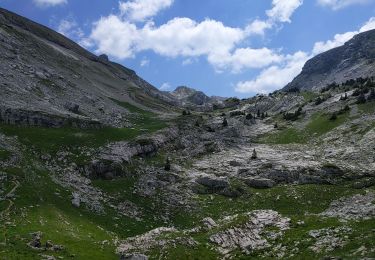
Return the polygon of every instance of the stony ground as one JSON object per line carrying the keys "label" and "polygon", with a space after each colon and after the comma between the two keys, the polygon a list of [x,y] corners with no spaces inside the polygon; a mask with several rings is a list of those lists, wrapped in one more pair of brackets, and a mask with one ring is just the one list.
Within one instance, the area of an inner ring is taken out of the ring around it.
{"label": "stony ground", "polygon": [[[343,103],[335,97],[343,94],[337,92],[323,104],[315,105],[302,95],[268,98],[255,97],[235,111],[233,109],[174,117],[169,116],[161,122],[143,123],[138,129],[94,130],[22,128],[0,125],[0,210],[1,214],[0,259],[145,259],[256,259],[260,258],[297,259],[318,259],[326,257],[341,257],[349,259],[363,259],[375,257],[373,245],[375,221],[374,124],[374,102],[357,106],[353,97]],[[279,114],[279,108],[295,111],[302,101],[304,113],[295,121],[287,121]],[[267,107],[270,115],[264,119],[247,117],[248,113],[255,114],[258,107]],[[340,115],[336,121],[329,120],[330,112],[340,110],[345,104],[350,105],[351,111]],[[284,100],[295,100],[294,106]],[[222,124],[226,117],[228,125]]]}

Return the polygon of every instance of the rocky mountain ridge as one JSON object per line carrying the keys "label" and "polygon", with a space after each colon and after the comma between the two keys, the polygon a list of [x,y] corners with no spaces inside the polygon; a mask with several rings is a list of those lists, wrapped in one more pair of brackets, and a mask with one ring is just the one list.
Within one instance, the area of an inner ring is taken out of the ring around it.
{"label": "rocky mountain ridge", "polygon": [[324,87],[334,82],[340,84],[351,79],[371,77],[375,75],[375,52],[374,48],[375,44],[375,30],[370,30],[356,35],[342,46],[332,49],[318,55],[306,62],[301,73],[290,83],[283,89],[285,90],[296,89],[318,91]]}
{"label": "rocky mountain ridge", "polygon": [[[57,127],[64,125],[80,126],[87,127],[94,125],[121,126],[130,125],[128,118],[131,113],[121,102],[154,111],[165,111],[178,104],[174,98],[160,91],[136,75],[135,72],[120,65],[109,61],[105,55],[97,56],[89,52],[57,32],[3,9],[0,9],[0,34],[1,64],[0,73],[1,121],[30,125],[53,126]],[[31,110],[33,115],[29,115]]]}
{"label": "rocky mountain ridge", "polygon": [[184,86],[179,86],[181,87],[177,87],[174,91],[170,92],[171,95],[181,102],[181,106],[187,108],[193,109],[195,110],[199,109],[204,110],[212,110],[214,105],[215,106],[224,106],[224,102],[227,98],[215,96],[210,97],[201,91],[198,91],[195,89]]}
{"label": "rocky mountain ridge", "polygon": [[[0,73],[0,226],[0,259],[208,259],[375,259],[374,239],[375,213],[375,80],[371,77],[353,78],[342,84],[328,84],[318,91],[290,90],[244,99],[230,98],[223,101],[223,105],[205,109],[206,96],[192,89],[180,88],[175,93],[178,97],[157,90],[128,69],[109,61],[105,55],[92,55],[60,35],[6,11],[0,11],[0,47],[2,51]],[[187,101],[192,109],[181,108],[182,99]]]}

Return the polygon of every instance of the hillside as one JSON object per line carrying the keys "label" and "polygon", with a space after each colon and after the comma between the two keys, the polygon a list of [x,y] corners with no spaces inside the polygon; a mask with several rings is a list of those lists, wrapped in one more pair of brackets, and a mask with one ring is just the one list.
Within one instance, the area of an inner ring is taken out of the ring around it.
{"label": "hillside", "polygon": [[0,72],[0,95],[1,99],[0,114],[0,121],[20,123],[27,125],[44,125],[52,126],[73,125],[83,127],[98,127],[98,125],[113,126],[117,127],[129,125],[130,111],[119,103],[123,102],[144,109],[152,111],[168,111],[172,105],[176,105],[176,101],[171,96],[160,91],[136,75],[134,71],[112,62],[104,54],[98,57],[82,48],[72,41],[52,30],[8,11],[0,8],[0,49],[2,54],[0,58],[1,65]]}
{"label": "hillside", "polygon": [[306,62],[301,73],[290,83],[283,89],[286,90],[295,88],[303,90],[319,90],[329,84],[335,82],[339,84],[351,79],[371,77],[375,75],[375,67],[374,63],[375,59],[375,30],[371,30],[357,35],[342,46],[332,49],[317,56]]}
{"label": "hillside", "polygon": [[225,106],[224,102],[227,98],[217,97],[210,97],[201,91],[198,91],[192,88],[191,88],[184,86],[179,86],[181,87],[177,87],[174,91],[170,92],[171,95],[177,99],[182,107],[188,108],[196,110],[198,109],[205,110],[212,110],[214,105],[221,106]]}
{"label": "hillside", "polygon": [[[282,91],[241,100],[234,98],[223,100],[224,106],[203,110],[208,96],[189,88],[180,88],[171,94],[160,92],[126,68],[111,62],[104,56],[96,57],[59,34],[2,9],[0,17],[0,45],[2,53],[0,100],[0,259],[129,259],[133,260],[164,259],[375,259],[375,149],[375,80],[371,77],[353,78],[341,84],[328,84],[318,91]],[[179,107],[185,99],[193,109],[188,111]]]}

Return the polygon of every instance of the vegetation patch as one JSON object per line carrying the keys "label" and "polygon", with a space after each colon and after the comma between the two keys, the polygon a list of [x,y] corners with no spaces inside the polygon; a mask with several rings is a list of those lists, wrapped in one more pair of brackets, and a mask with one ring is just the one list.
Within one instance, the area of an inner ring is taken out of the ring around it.
{"label": "vegetation patch", "polygon": [[10,152],[7,150],[0,148],[0,160],[6,160],[11,156],[11,152]]}

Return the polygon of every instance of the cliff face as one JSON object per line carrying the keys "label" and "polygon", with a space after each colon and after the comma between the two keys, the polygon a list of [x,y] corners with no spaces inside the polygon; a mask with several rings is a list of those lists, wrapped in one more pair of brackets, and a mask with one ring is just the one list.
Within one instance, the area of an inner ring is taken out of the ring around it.
{"label": "cliff face", "polygon": [[[104,55],[98,57],[62,35],[50,29],[3,9],[0,9],[0,75],[0,84],[1,120],[10,123],[22,122],[23,124],[60,126],[82,121],[83,126],[100,124],[121,127],[127,124],[130,112],[119,102],[125,102],[139,107],[146,110],[161,111],[169,110],[177,103],[173,97],[160,91],[136,75],[134,71],[112,62]],[[74,123],[75,127],[82,124]]]}
{"label": "cliff face", "polygon": [[318,55],[307,62],[302,71],[295,79],[284,88],[285,91],[292,88],[296,88],[304,90],[318,90],[333,82],[340,83],[350,79],[361,77],[370,77],[375,75],[375,30],[371,30],[357,35],[342,46],[333,49]]}

